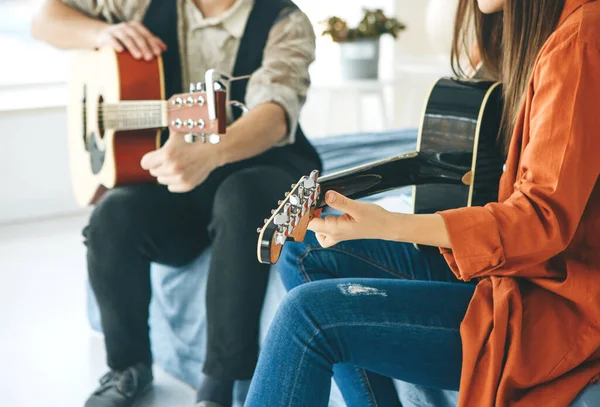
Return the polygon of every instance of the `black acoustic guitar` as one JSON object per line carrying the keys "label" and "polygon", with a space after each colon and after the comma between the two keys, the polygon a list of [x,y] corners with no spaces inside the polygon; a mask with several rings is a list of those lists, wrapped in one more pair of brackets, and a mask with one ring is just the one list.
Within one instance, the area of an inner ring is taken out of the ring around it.
{"label": "black acoustic guitar", "polygon": [[[303,241],[309,221],[320,214],[321,208],[325,206],[324,197],[327,190],[334,190],[350,198],[357,199],[405,186],[413,186],[413,213],[420,214],[467,206],[480,206],[496,200],[504,159],[497,143],[502,113],[502,99],[501,84],[497,82],[461,80],[452,78],[441,78],[435,83],[427,100],[418,135],[417,150],[322,177],[315,171],[299,180],[265,222],[264,226],[258,229],[259,235],[257,251],[258,261],[267,264],[275,264],[279,258],[281,250],[287,240]],[[426,250],[434,248],[419,247]]]}

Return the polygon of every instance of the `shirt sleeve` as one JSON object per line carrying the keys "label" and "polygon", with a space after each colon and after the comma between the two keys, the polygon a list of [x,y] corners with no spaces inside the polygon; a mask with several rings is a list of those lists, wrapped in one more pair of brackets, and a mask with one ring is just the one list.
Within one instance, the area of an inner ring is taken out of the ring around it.
{"label": "shirt sleeve", "polygon": [[141,18],[142,13],[144,12],[146,7],[141,3],[147,3],[147,1],[141,0],[62,0],[63,3],[80,11],[90,17],[100,19],[112,24]]}
{"label": "shirt sleeve", "polygon": [[299,10],[283,10],[284,14],[271,30],[265,47],[262,65],[252,76],[249,81],[246,96],[247,107],[251,109],[262,103],[272,102],[281,106],[285,110],[288,126],[288,136],[278,145],[283,145],[295,142],[295,135],[301,110],[306,100],[307,91],[310,85],[309,67],[315,58],[316,39],[313,27],[307,16]]}
{"label": "shirt sleeve", "polygon": [[530,267],[544,262],[565,250],[575,233],[600,173],[600,139],[599,135],[600,123],[597,100],[600,90],[600,51],[591,45],[572,40],[542,56],[534,71],[533,81],[525,102],[531,106],[529,119],[516,131],[524,131],[523,150],[520,156],[518,176],[511,196],[502,203],[491,203],[481,207],[464,208],[440,212],[448,229],[452,250],[441,250],[458,279],[469,280],[474,277],[497,276],[548,277],[551,273],[543,267]]}

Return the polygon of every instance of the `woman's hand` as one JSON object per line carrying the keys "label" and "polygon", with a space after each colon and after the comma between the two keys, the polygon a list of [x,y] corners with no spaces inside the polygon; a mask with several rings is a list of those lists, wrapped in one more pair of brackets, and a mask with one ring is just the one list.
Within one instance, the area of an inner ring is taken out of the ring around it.
{"label": "woman's hand", "polygon": [[309,224],[308,229],[314,231],[319,242],[324,247],[330,247],[342,241],[361,239],[386,239],[393,227],[393,222],[394,214],[375,204],[361,202],[352,200],[340,194],[333,191],[327,191],[325,199],[327,205],[345,213],[340,216],[331,216],[323,218],[314,218]]}
{"label": "woman's hand", "polygon": [[390,212],[377,205],[352,200],[332,191],[328,191],[325,198],[327,205],[345,213],[340,216],[331,216],[324,218],[315,218],[309,224],[308,229],[314,231],[319,242],[324,247],[330,247],[342,241],[361,239],[380,239],[401,242],[405,242],[444,248],[451,248],[448,232],[443,218],[438,214],[424,214],[416,215]]}

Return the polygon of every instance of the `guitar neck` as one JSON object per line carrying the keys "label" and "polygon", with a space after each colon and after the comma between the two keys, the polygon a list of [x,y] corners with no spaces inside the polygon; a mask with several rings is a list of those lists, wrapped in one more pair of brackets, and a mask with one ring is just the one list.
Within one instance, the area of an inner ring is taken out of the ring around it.
{"label": "guitar neck", "polygon": [[155,128],[168,127],[168,105],[166,101],[123,101],[115,104],[102,104],[99,109],[98,113],[104,128],[120,131]]}
{"label": "guitar neck", "polygon": [[460,154],[431,155],[415,151],[360,166],[319,178],[318,182],[322,187],[317,209],[326,205],[324,201],[326,192],[332,190],[340,193],[352,199],[357,199],[370,196],[390,190],[413,185],[434,184],[456,184],[469,185],[471,165],[470,157]]}

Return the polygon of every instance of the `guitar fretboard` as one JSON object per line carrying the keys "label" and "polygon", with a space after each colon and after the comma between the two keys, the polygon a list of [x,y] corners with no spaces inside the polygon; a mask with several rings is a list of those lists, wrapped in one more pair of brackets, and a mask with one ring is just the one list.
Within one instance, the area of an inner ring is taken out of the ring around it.
{"label": "guitar fretboard", "polygon": [[104,130],[112,130],[119,131],[166,127],[167,125],[167,102],[163,101],[123,101],[116,104],[104,104],[100,106],[98,112],[99,120]]}

